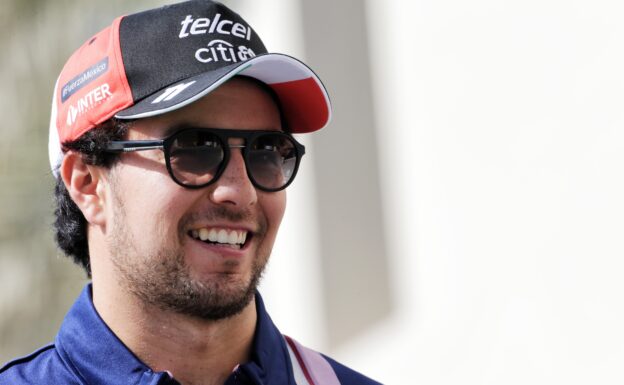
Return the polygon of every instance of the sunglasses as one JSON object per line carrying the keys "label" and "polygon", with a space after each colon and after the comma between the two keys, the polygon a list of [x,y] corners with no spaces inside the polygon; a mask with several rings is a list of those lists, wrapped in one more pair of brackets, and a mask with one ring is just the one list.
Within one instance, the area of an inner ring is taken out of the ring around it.
{"label": "sunglasses", "polygon": [[[170,136],[161,140],[111,141],[106,148],[107,152],[118,153],[158,149],[164,151],[166,166],[171,177],[178,185],[193,189],[201,188],[216,182],[226,168],[230,158],[232,147],[241,149],[249,179],[256,188],[269,192],[279,191],[285,188],[293,181],[298,169],[301,159],[305,152],[305,147],[294,139],[290,134],[278,131],[238,130],[205,128],[187,128],[176,132]],[[229,138],[243,138],[243,145],[229,145]]]}

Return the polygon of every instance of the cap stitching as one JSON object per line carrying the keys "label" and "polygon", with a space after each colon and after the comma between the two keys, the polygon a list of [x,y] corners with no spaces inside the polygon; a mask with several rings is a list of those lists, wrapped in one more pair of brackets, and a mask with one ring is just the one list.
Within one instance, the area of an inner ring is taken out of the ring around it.
{"label": "cap stitching", "polygon": [[[115,59],[117,63],[117,69],[116,73],[123,87],[126,94],[130,94],[132,97],[132,91],[129,85],[126,72],[125,70],[125,66],[121,57],[121,46],[120,41],[119,30],[121,22],[125,15],[124,15],[117,18],[113,23],[115,27],[113,31],[114,37],[115,50],[113,51]],[[124,74],[123,78],[119,70],[119,68],[123,69]],[[134,103],[134,97],[133,100]]]}

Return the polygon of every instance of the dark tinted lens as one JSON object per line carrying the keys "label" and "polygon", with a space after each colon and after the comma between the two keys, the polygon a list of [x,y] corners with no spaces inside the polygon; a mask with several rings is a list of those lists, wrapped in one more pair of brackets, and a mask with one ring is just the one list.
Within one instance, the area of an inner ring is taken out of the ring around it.
{"label": "dark tinted lens", "polygon": [[169,150],[169,159],[173,175],[180,183],[190,186],[194,186],[203,185],[212,181],[217,173],[224,158],[224,152],[222,143],[216,135],[205,131],[193,130],[182,131],[174,138]]}
{"label": "dark tinted lens", "polygon": [[290,138],[284,135],[278,134],[266,134],[257,138],[251,143],[248,152],[248,170],[255,182],[262,187],[268,189],[278,189],[289,183],[293,175],[297,162],[297,151],[294,144]]}

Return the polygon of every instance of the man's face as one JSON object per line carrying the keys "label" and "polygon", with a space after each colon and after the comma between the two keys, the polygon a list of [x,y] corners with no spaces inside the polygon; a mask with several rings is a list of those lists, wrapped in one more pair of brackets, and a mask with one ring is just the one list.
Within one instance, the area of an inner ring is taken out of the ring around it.
{"label": "man's face", "polygon": [[[143,301],[161,308],[207,319],[220,319],[240,312],[250,301],[269,257],[285,208],[285,192],[264,192],[255,188],[248,178],[240,148],[232,148],[229,164],[217,182],[203,188],[194,190],[181,187],[171,179],[166,169],[163,151],[155,150],[124,154],[109,174],[111,203],[106,216],[106,243],[109,255],[118,273],[115,277],[107,277],[139,297]],[[182,109],[157,117],[134,121],[129,131],[129,140],[163,138],[182,126],[254,130],[281,130],[279,109],[270,96],[258,85],[248,80],[234,78],[205,97]],[[198,240],[198,233],[206,232],[225,233],[229,240],[247,238],[241,247]],[[230,139],[230,144],[241,144],[239,139]]]}

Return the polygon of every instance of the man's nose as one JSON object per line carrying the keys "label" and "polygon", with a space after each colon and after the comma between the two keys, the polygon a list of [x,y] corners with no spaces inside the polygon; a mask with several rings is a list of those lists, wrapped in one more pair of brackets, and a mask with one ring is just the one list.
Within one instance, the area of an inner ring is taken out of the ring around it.
{"label": "man's nose", "polygon": [[214,184],[210,195],[212,201],[216,204],[227,204],[242,207],[250,206],[256,203],[257,199],[257,192],[255,187],[249,178],[246,168],[241,146],[232,143],[230,150],[230,157],[225,169],[220,177]]}

